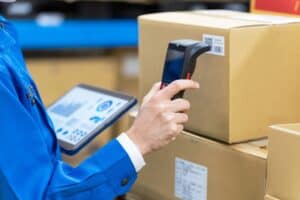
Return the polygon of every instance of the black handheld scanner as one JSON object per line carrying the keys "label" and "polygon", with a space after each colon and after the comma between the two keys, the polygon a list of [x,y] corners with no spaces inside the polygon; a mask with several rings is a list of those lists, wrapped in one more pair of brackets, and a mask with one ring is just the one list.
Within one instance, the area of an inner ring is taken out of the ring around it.
{"label": "black handheld scanner", "polygon": [[[162,77],[161,88],[162,89],[172,82],[179,79],[191,79],[195,69],[196,63],[197,58],[202,54],[206,52],[211,50],[211,47],[203,42],[187,39],[181,40],[174,40],[169,43]],[[185,91],[181,91],[173,97],[173,99],[178,98],[182,98]]]}

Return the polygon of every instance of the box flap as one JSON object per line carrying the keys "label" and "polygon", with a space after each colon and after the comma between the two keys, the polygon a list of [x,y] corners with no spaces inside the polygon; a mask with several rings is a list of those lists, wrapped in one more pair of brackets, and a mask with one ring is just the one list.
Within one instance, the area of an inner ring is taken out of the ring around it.
{"label": "box flap", "polygon": [[295,135],[300,136],[300,123],[291,123],[289,124],[282,124],[270,126],[270,128],[280,131],[289,133]]}
{"label": "box flap", "polygon": [[189,25],[196,26],[202,26],[223,29],[228,29],[249,27],[264,26],[295,23],[300,23],[300,19],[298,18],[286,17],[280,16],[262,15],[245,13],[241,12],[222,10],[205,10],[203,11],[199,11],[177,12],[167,12],[143,15],[139,17],[140,20],[144,20],[164,22],[168,23]]}
{"label": "box flap", "polygon": [[245,143],[237,144],[230,146],[234,149],[250,155],[258,157],[263,159],[267,159],[268,152],[267,148],[268,144],[268,140],[266,139],[262,139],[260,140],[254,141]]}
{"label": "box flap", "polygon": [[278,16],[262,14],[255,14],[243,12],[234,11],[222,10],[205,10],[201,11],[194,11],[194,12],[199,14],[211,16],[220,17],[224,18],[224,17],[233,19],[242,20],[260,23],[268,25],[288,24],[293,23],[300,23],[300,19],[298,18],[292,17]]}
{"label": "box flap", "polygon": [[229,17],[235,15],[244,13],[245,12],[236,11],[228,10],[216,9],[213,9],[209,10],[202,10],[192,11],[195,13],[206,15],[214,16],[219,17]]}
{"label": "box flap", "polygon": [[191,138],[193,138],[196,140],[200,138],[204,141],[204,140],[209,143],[217,143],[220,145],[228,146],[234,150],[235,151],[237,151],[243,153],[259,158],[266,160],[267,158],[268,152],[267,148],[268,144],[268,139],[262,139],[243,143],[230,145],[221,143],[220,142],[196,135],[185,130],[184,129],[183,133]]}
{"label": "box flap", "polygon": [[158,22],[162,22],[174,24],[180,24],[184,25],[208,27],[222,29],[226,29],[239,28],[253,26],[261,26],[270,25],[265,23],[255,21],[235,19],[232,18],[218,17],[210,15],[206,15],[199,12],[165,12],[163,13],[149,14],[143,15],[139,17],[139,20],[146,21]]}
{"label": "box flap", "polygon": [[[237,144],[231,145],[229,145],[232,149],[243,153],[247,154],[264,159],[267,159],[268,152],[267,148],[268,144],[268,139],[259,139],[261,140],[256,140],[254,141]],[[184,130],[183,132],[186,136],[187,135],[196,140],[199,138],[200,138],[203,140],[205,140],[210,143],[217,143],[222,144],[222,143],[212,140],[194,134]],[[130,115],[130,117],[134,119],[137,115],[137,111],[131,111],[129,115]],[[223,144],[226,145],[227,147],[227,144]]]}
{"label": "box flap", "polygon": [[267,194],[265,197],[265,200],[281,200],[279,199]]}

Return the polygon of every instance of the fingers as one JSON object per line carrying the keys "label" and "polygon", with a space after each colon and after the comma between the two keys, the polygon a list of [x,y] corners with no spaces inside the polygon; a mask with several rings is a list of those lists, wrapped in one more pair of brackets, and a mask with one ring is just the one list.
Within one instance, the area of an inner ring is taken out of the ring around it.
{"label": "fingers", "polygon": [[[175,113],[169,112],[171,113],[163,113],[162,118],[162,122],[165,124],[182,124],[187,122],[188,120],[188,115],[184,113]],[[174,129],[173,131],[175,131]]]}
{"label": "fingers", "polygon": [[179,124],[183,124],[187,122],[188,120],[188,115],[184,113],[170,113],[172,119],[171,119],[173,123]]}
{"label": "fingers", "polygon": [[175,113],[174,116],[175,114],[174,121],[175,123],[179,124],[183,124],[187,122],[188,120],[188,115],[184,113]]}
{"label": "fingers", "polygon": [[147,95],[148,96],[153,96],[153,94],[157,93],[160,89],[161,82],[158,82],[154,84],[151,89]]}
{"label": "fingers", "polygon": [[168,110],[172,112],[184,112],[190,109],[190,105],[189,101],[188,101],[184,99],[176,99],[172,101],[171,101],[168,106]]}
{"label": "fingers", "polygon": [[170,99],[179,92],[183,90],[190,89],[195,89],[199,88],[199,84],[196,82],[191,80],[181,79],[182,80],[177,80],[168,85],[168,86],[159,92],[166,98]]}
{"label": "fingers", "polygon": [[185,127],[181,124],[176,125],[179,127],[177,127],[178,129],[176,133],[176,136],[182,132],[184,128]]}
{"label": "fingers", "polygon": [[146,103],[153,95],[157,93],[160,89],[161,82],[158,82],[154,84],[148,93],[144,98],[143,103]]}
{"label": "fingers", "polygon": [[183,131],[184,127],[182,124],[177,124],[177,126],[176,131],[172,132],[172,134],[170,134],[168,140],[174,141],[176,139],[177,135],[181,133]]}

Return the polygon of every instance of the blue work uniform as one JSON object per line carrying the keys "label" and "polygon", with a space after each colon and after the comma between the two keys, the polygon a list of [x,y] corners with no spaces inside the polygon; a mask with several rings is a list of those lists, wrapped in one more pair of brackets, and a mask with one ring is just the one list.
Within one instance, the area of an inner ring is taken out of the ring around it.
{"label": "blue work uniform", "polygon": [[77,167],[73,167],[61,160],[61,153],[53,127],[51,120],[47,114],[35,84],[27,71],[24,61],[17,39],[17,34],[13,26],[2,17],[0,17],[0,136],[0,199],[15,199],[28,200],[51,199],[70,199],[75,200],[94,199],[101,200],[112,199],[129,191],[136,179],[137,175],[134,166],[126,152],[116,139],[113,140]]}

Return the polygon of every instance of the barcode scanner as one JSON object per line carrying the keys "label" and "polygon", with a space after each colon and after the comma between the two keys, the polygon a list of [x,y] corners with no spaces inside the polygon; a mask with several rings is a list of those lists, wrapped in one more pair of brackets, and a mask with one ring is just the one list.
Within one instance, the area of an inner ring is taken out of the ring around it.
{"label": "barcode scanner", "polygon": [[[187,39],[180,40],[175,40],[170,42],[168,46],[164,67],[161,85],[161,89],[162,89],[172,82],[179,79],[191,79],[195,69],[196,63],[197,58],[202,54],[206,52],[211,50],[211,47],[203,42]],[[184,90],[176,94],[173,99],[179,98],[183,98]]]}

